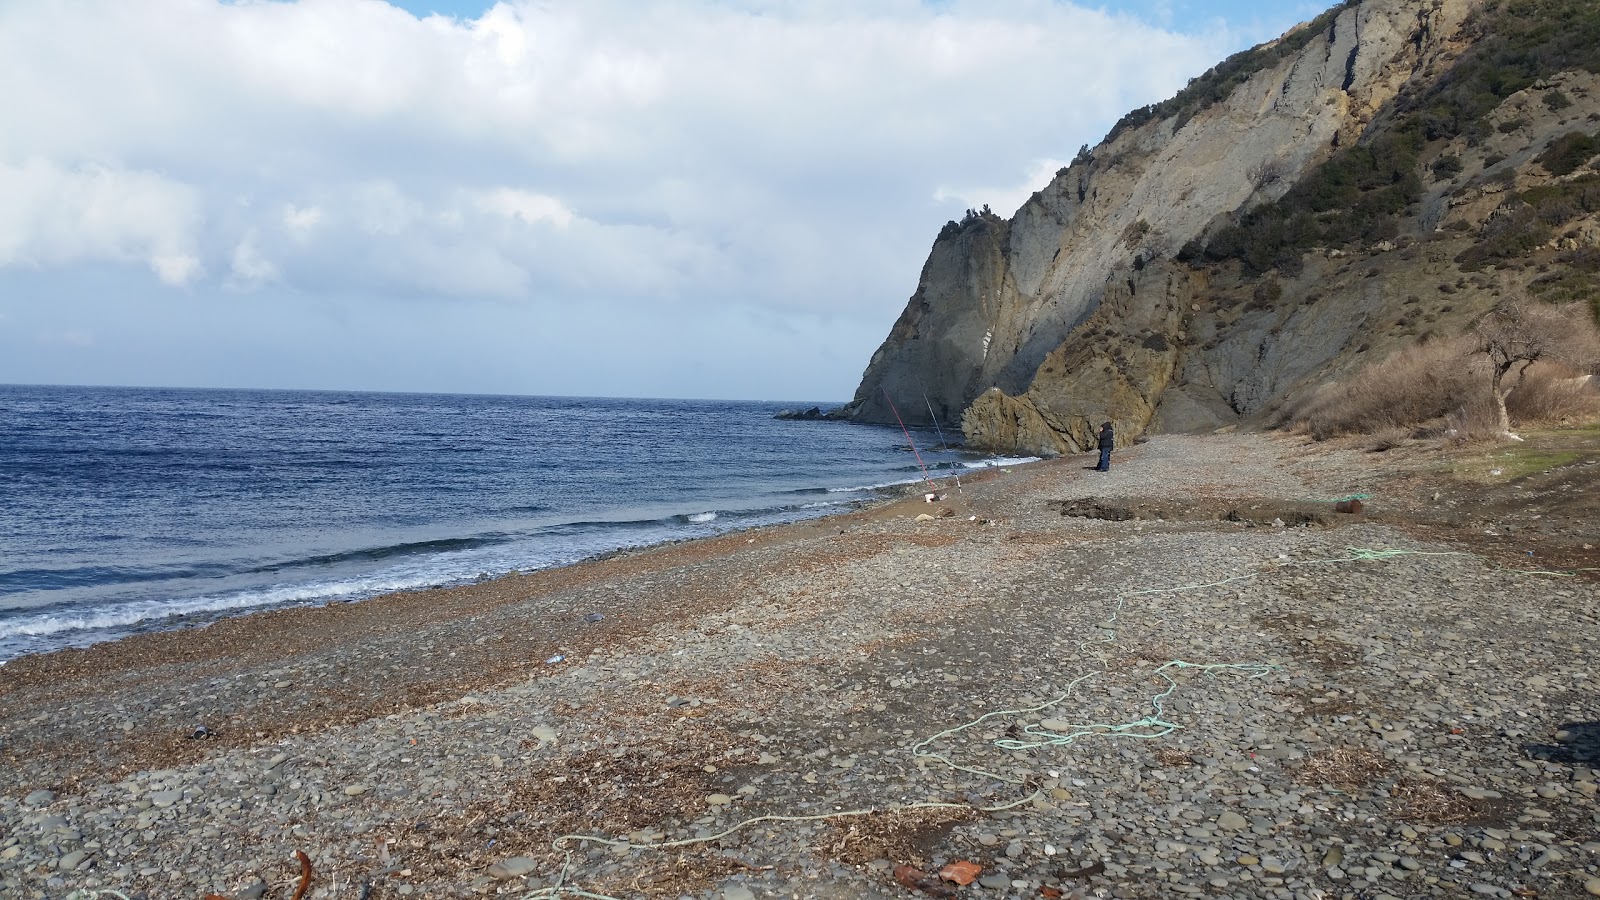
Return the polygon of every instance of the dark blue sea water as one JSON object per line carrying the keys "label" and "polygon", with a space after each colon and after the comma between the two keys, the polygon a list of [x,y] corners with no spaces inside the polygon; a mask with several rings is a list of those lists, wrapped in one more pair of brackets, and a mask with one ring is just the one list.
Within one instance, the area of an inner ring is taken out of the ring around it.
{"label": "dark blue sea water", "polygon": [[[922,478],[900,429],[772,419],[787,404],[366,393],[0,386],[0,659],[211,619],[231,611],[341,601],[566,564],[606,551],[812,517],[846,509],[885,487]],[[1005,462],[949,450],[923,451],[923,460],[938,471]],[[919,449],[936,445],[939,435],[913,430]]]}

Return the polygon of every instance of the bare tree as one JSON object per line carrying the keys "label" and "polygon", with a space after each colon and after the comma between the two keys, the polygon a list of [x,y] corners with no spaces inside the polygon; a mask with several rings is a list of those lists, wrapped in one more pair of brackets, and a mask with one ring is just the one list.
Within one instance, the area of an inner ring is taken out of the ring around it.
{"label": "bare tree", "polygon": [[[1541,360],[1557,360],[1585,368],[1595,363],[1594,325],[1587,311],[1575,303],[1565,308],[1547,304],[1524,301],[1509,301],[1498,305],[1482,318],[1475,327],[1476,351],[1487,356],[1491,365],[1491,395],[1497,417],[1496,430],[1512,437],[1505,398],[1516,388],[1531,365]],[[1508,384],[1508,375],[1516,375]]]}

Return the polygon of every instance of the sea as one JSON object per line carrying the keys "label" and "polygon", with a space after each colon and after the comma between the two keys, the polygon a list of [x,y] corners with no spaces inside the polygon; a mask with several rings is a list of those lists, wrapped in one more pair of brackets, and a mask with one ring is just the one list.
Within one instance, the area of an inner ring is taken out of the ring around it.
{"label": "sea", "polygon": [[21,655],[92,644],[146,631],[204,626],[220,617],[271,608],[357,601],[385,593],[452,585],[569,564],[609,552],[838,513],[932,477],[944,486],[965,470],[1027,461],[965,452],[950,431],[859,425],[773,418],[783,409],[836,404],[287,391],[121,388],[0,385],[0,665]]}

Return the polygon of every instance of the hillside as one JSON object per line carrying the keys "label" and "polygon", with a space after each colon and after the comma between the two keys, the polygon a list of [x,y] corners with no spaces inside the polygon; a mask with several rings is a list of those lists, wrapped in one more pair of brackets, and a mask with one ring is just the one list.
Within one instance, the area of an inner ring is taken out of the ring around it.
{"label": "hillside", "polygon": [[1124,434],[1196,430],[1268,417],[1313,389],[1420,341],[1459,333],[1500,298],[1525,294],[1560,301],[1593,299],[1600,276],[1600,87],[1600,8],[1580,0],[1367,0],[1342,4],[1274,41],[1227,59],[1168,101],[1134,111],[1007,219],[985,211],[945,225],[933,246],[914,295],[869,364],[854,400],[834,415],[863,422],[893,421],[886,396],[903,411],[932,409],[943,421],[961,420],[970,445],[1050,455],[1084,449],[1098,421],[1113,419]]}

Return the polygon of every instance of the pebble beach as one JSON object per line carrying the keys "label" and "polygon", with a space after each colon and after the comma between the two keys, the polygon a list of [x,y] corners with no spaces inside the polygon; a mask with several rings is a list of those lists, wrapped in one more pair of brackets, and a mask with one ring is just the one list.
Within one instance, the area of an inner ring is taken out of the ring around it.
{"label": "pebble beach", "polygon": [[1309,451],[1291,438],[1236,434],[1158,437],[1118,453],[1110,473],[1090,472],[1091,456],[1054,460],[944,483],[933,505],[917,494],[845,515],[611,555],[574,566],[318,608],[288,609],[15,660],[0,668],[0,895],[10,898],[393,898],[397,897],[644,898],[1412,898],[1600,896],[1600,590],[1593,580],[1518,571],[1362,515],[1314,520],[1067,516],[1086,500],[1325,504],[1377,484],[1372,463],[1353,451]]}

